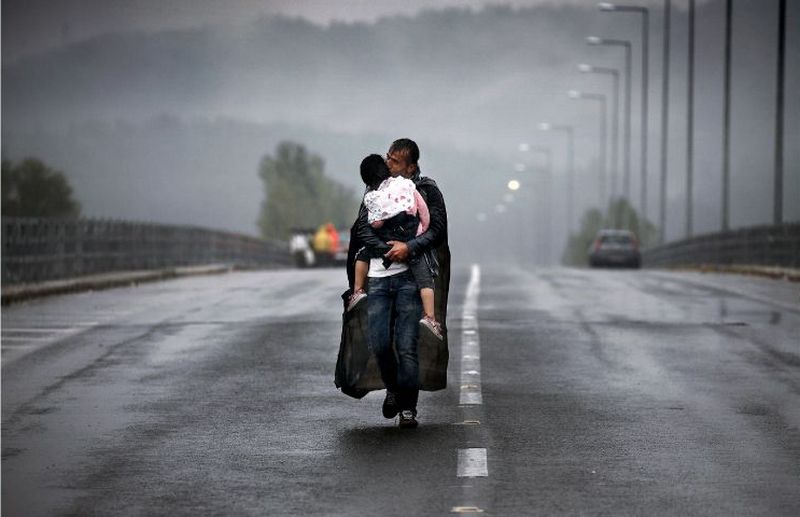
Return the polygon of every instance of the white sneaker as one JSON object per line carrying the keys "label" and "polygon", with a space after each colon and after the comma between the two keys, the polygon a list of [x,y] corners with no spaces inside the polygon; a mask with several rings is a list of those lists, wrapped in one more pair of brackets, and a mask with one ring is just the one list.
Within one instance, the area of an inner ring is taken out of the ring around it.
{"label": "white sneaker", "polygon": [[352,310],[363,300],[367,297],[366,292],[362,289],[352,293],[349,299],[346,311],[348,312]]}
{"label": "white sneaker", "polygon": [[433,318],[426,316],[421,319],[419,323],[425,328],[429,330],[434,336],[440,340],[443,340],[443,336],[442,331],[441,324]]}

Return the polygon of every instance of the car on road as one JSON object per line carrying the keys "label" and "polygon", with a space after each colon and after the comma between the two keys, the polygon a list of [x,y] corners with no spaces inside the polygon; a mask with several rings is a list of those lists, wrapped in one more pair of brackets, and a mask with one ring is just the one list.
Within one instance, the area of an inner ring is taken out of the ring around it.
{"label": "car on road", "polygon": [[590,267],[624,267],[639,268],[641,264],[641,257],[638,239],[632,231],[616,229],[605,229],[599,231],[588,251]]}

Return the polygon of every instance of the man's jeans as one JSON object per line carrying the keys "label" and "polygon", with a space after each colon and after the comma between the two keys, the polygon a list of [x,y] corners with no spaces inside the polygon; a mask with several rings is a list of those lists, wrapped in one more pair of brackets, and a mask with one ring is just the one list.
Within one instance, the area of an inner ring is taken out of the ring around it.
{"label": "man's jeans", "polygon": [[[419,331],[419,323],[422,313],[421,298],[413,275],[410,270],[387,277],[371,277],[368,281],[368,328],[370,349],[375,354],[383,381],[387,389],[397,394],[397,402],[400,409],[416,409],[419,385],[418,341]],[[393,334],[395,349],[391,347]],[[394,333],[390,330],[394,320]]]}

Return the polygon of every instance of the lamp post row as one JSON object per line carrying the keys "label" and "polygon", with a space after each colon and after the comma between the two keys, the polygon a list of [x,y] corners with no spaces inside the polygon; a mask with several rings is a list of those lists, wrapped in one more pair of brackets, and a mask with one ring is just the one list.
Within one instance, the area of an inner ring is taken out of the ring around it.
{"label": "lamp post row", "polygon": [[[778,21],[777,79],[774,163],[773,224],[780,224],[783,220],[783,138],[785,94],[785,80],[786,0],[779,0]],[[618,5],[604,2],[597,5],[603,12],[630,12],[640,14],[642,18],[642,40],[641,147],[640,160],[641,173],[640,196],[640,209],[643,216],[647,217],[648,149],[649,8],[631,5]],[[659,241],[664,242],[667,217],[666,211],[668,156],[670,51],[671,33],[671,0],[664,0],[664,12],[661,109],[661,143],[659,195]],[[723,231],[730,229],[730,141],[732,16],[733,0],[726,0],[725,7],[724,91],[723,104],[722,181],[721,224]],[[688,238],[693,232],[694,87],[695,0],[688,0],[688,50],[686,194],[686,218],[685,231]],[[629,109],[630,99],[630,42],[591,37],[586,42],[592,45],[626,45],[626,92],[625,171],[623,185],[623,196],[629,199],[630,117]],[[615,180],[616,166],[612,166],[612,185]],[[580,65],[583,72],[596,67]]]}
{"label": "lamp post row", "polygon": [[[786,0],[779,0],[776,111],[774,160],[773,225],[783,222],[783,140],[785,89],[785,38]],[[664,0],[664,17],[662,70],[661,142],[659,200],[659,241],[664,242],[667,216],[666,210],[668,157],[670,49],[671,23],[671,0]],[[686,198],[685,234],[688,238],[693,234],[694,128],[695,0],[688,0],[688,32]],[[638,6],[622,6],[601,2],[599,10],[609,12],[633,12],[642,15],[642,57],[641,132],[641,162],[640,209],[643,217],[647,217],[647,187],[648,103],[649,9]],[[723,232],[730,228],[730,108],[732,21],[733,0],[725,0],[725,58],[723,112],[723,139],[721,225]],[[624,168],[622,196],[630,200],[631,41],[589,37],[586,42],[591,45],[622,46],[625,50]],[[614,92],[612,126],[612,157],[611,174],[612,196],[617,194],[618,148],[619,73],[616,69],[579,65],[580,71],[610,74],[614,79]],[[540,129],[564,131],[568,137],[567,224],[571,230],[573,222],[574,176],[574,128],[570,126],[542,123]],[[606,159],[606,118],[605,97],[598,94],[573,94],[572,97],[602,100],[601,123],[601,199],[605,201]]]}

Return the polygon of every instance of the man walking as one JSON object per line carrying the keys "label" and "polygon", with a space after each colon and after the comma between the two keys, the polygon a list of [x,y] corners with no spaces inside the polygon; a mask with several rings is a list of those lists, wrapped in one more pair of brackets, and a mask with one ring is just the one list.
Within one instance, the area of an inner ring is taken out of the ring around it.
{"label": "man walking", "polygon": [[421,259],[426,250],[436,250],[440,273],[435,290],[437,320],[444,323],[446,316],[447,293],[449,286],[449,249],[447,243],[447,216],[443,196],[433,180],[421,176],[418,164],[419,152],[417,144],[409,139],[399,139],[392,143],[386,157],[386,162],[392,176],[402,176],[412,180],[428,206],[431,224],[426,232],[406,242],[391,241],[385,244],[379,241],[368,223],[365,210],[360,211],[357,226],[357,239],[368,247],[386,252],[384,256],[394,262],[386,269],[381,258],[372,259],[369,270],[367,305],[369,345],[377,360],[383,382],[387,390],[382,409],[384,418],[393,418],[399,413],[399,427],[417,427],[417,403],[420,384],[419,345],[419,323],[422,313],[422,306],[416,282],[407,264],[409,260]]}

